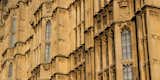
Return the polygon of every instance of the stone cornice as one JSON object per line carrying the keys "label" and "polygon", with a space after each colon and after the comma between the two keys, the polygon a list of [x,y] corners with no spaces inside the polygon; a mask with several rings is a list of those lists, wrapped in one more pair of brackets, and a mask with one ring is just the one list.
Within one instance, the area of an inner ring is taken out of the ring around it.
{"label": "stone cornice", "polygon": [[6,48],[2,54],[3,57],[7,51],[7,50],[15,48],[18,44],[22,44],[22,45],[27,43],[29,40],[33,39],[33,35],[31,35],[31,36],[27,38],[25,42],[21,42],[21,41],[15,43],[15,47],[11,48]]}
{"label": "stone cornice", "polygon": [[56,75],[68,75],[70,74],[60,73],[56,73],[52,75],[51,78],[52,80],[55,76],[56,78]]}
{"label": "stone cornice", "polygon": [[56,58],[59,57],[68,59],[69,57],[66,56],[61,54],[59,54],[55,56],[51,59],[51,62],[55,61]]}
{"label": "stone cornice", "polygon": [[[3,62],[1,66],[3,68],[3,66],[6,64],[6,62],[10,61],[10,60],[13,60],[16,59],[17,56],[26,56],[26,54],[28,54],[29,53],[21,54],[21,53],[16,54],[12,56],[12,57],[7,59]],[[14,48],[6,48],[6,50],[2,54],[3,57],[7,51],[6,51]],[[20,43],[20,44],[26,44],[26,42],[16,42],[15,46],[16,45]],[[32,39],[33,36],[30,36],[26,41],[28,41],[28,40]],[[26,51],[29,51],[30,49]],[[15,47],[14,47],[15,48]]]}

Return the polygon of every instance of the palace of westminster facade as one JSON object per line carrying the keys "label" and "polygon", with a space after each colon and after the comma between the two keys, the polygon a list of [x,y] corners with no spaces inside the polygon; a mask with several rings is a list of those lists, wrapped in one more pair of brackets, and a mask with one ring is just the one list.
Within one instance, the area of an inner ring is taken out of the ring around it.
{"label": "palace of westminster facade", "polygon": [[0,5],[0,80],[160,80],[160,0],[0,0],[1,4]]}

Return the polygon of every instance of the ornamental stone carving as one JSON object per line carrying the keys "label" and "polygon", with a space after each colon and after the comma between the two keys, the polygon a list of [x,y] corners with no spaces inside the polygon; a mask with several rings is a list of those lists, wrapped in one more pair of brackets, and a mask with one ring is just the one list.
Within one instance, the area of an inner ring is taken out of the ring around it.
{"label": "ornamental stone carving", "polygon": [[121,8],[129,6],[128,5],[128,1],[126,0],[120,0],[119,3],[119,7]]}

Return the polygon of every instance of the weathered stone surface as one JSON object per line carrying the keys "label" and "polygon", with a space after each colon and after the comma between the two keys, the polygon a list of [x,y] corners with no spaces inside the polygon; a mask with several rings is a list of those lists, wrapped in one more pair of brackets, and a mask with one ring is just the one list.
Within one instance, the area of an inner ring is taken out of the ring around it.
{"label": "weathered stone surface", "polygon": [[160,69],[160,26],[160,0],[0,0],[0,45],[0,80],[160,80],[160,75],[159,77]]}

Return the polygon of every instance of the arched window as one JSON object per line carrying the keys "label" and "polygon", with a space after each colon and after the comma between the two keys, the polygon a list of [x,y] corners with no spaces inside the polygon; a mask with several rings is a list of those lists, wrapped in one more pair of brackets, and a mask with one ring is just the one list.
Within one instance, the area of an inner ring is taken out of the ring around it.
{"label": "arched window", "polygon": [[8,79],[11,80],[13,75],[13,64],[11,63],[9,64],[8,75]]}
{"label": "arched window", "polygon": [[50,44],[51,30],[51,22],[49,20],[46,25],[45,38],[46,41],[45,46],[45,61],[47,64],[50,60],[50,53],[51,49],[50,51],[51,47],[50,49]]}
{"label": "arched window", "polygon": [[46,41],[50,40],[51,30],[51,22],[49,20],[46,25],[46,33],[45,38],[46,36]]}
{"label": "arched window", "polygon": [[10,47],[14,47],[14,45],[16,41],[16,30],[17,24],[16,17],[13,17],[12,20],[11,30],[10,43]]}
{"label": "arched window", "polygon": [[122,49],[122,56],[123,60],[130,59],[132,58],[131,45],[131,34],[130,30],[125,28],[124,30],[123,28],[121,35]]}
{"label": "arched window", "polygon": [[128,66],[124,66],[123,69],[123,80],[133,80],[133,75],[132,66],[130,65],[126,65]]}
{"label": "arched window", "polygon": [[15,33],[16,31],[17,24],[15,23],[17,23],[16,18],[17,17],[13,17],[12,20],[12,32]]}

